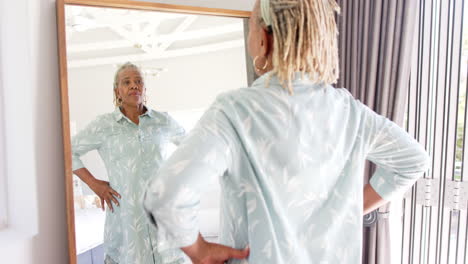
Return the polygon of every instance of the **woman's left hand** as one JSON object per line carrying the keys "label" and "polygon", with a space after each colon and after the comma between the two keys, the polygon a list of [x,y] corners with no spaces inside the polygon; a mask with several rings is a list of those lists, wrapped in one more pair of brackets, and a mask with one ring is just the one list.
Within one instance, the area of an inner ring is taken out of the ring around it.
{"label": "woman's left hand", "polygon": [[121,195],[111,187],[109,182],[96,179],[94,179],[88,186],[93,190],[100,199],[101,201],[102,210],[106,210],[104,208],[104,204],[106,203],[109,209],[114,213],[114,209],[112,203],[113,203],[118,206],[120,206],[119,202],[118,202],[117,198],[121,199]]}
{"label": "woman's left hand", "polygon": [[197,241],[192,245],[181,249],[189,256],[191,260],[194,264],[223,264],[230,259],[243,259],[247,258],[250,252],[248,247],[242,250],[231,248],[220,244],[210,243],[206,241],[199,234]]}

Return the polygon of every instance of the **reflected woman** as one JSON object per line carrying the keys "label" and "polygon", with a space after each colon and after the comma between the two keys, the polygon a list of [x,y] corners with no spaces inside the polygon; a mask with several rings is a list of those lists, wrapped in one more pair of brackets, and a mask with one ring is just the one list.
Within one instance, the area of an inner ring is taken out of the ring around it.
{"label": "reflected woman", "polygon": [[[145,104],[146,90],[140,69],[132,63],[126,63],[119,68],[115,74],[114,83],[114,101],[116,108],[114,112],[105,114],[99,116],[73,138],[72,143],[73,172],[82,180],[100,197],[103,211],[107,203],[107,209],[104,236],[105,263],[132,264],[139,263],[143,264],[164,263],[184,263],[184,258],[180,250],[173,250],[158,252],[154,227],[149,225],[141,204],[142,194],[151,176],[153,176],[163,161],[165,149],[171,142],[178,145],[185,132],[183,128],[167,114],[149,109]],[[105,165],[109,178],[109,182],[96,179],[80,160],[81,155],[93,150],[97,150]]]}

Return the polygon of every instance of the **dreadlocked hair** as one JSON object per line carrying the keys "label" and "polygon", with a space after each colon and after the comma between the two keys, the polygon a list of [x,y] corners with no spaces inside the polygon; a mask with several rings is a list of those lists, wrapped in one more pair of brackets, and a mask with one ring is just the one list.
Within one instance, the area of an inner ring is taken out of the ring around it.
{"label": "dreadlocked hair", "polygon": [[[294,78],[296,72],[301,72],[303,78],[306,73],[312,81],[325,83],[329,84],[336,83],[339,75],[339,64],[337,40],[338,32],[335,20],[335,12],[339,13],[340,9],[335,0],[270,0],[270,8],[271,26],[267,27],[268,31],[273,35],[274,43],[272,75],[276,75],[283,87],[292,94],[293,92],[291,83]],[[265,23],[261,17],[260,21],[265,27]]]}

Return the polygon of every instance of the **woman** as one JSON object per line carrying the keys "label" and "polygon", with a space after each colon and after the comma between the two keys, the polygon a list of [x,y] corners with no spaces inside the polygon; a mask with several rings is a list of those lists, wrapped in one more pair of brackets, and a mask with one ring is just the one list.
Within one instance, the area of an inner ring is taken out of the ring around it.
{"label": "woman", "polygon": [[[158,172],[147,189],[144,205],[158,227],[158,241],[163,248],[181,248],[196,263],[241,263],[248,256],[248,263],[305,263],[361,263],[362,215],[375,209],[395,196],[407,190],[428,167],[428,156],[422,147],[402,129],[387,119],[375,113],[355,99],[344,89],[335,89],[330,84],[336,82],[338,75],[337,31],[334,17],[338,7],[333,0],[258,0],[255,6],[250,21],[248,48],[259,77],[250,88],[238,90],[219,96],[191,133]],[[200,237],[197,222],[197,210],[199,195],[208,181],[219,176],[222,188],[222,205],[220,245],[209,243]],[[379,167],[363,191],[363,170],[366,158]]]}
{"label": "woman", "polygon": [[[114,112],[99,116],[75,136],[72,141],[73,171],[83,181],[99,196],[103,210],[106,203],[107,208],[104,237],[104,248],[106,256],[106,263],[127,264],[182,263],[183,254],[179,250],[175,250],[159,253],[154,238],[155,231],[153,226],[149,225],[141,204],[142,194],[148,181],[162,163],[165,149],[168,143],[172,142],[178,144],[185,131],[168,114],[155,111],[148,108],[145,104],[146,91],[142,75],[138,67],[130,63],[126,63],[117,70],[114,80],[114,100],[116,107]],[[97,150],[101,157],[108,172],[109,182],[96,179],[86,168],[80,160],[81,155],[93,150]]]}

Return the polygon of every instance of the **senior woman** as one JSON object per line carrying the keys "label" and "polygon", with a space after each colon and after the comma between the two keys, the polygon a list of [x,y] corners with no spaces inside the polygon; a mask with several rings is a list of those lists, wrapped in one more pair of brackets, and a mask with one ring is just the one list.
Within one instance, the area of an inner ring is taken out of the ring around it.
{"label": "senior woman", "polygon": [[[344,89],[335,89],[330,84],[336,82],[338,75],[337,31],[334,17],[338,7],[334,0],[258,0],[255,5],[250,21],[248,49],[260,78],[253,83],[252,87],[241,89],[219,96],[191,133],[161,168],[147,189],[144,205],[153,222],[158,226],[158,243],[164,248],[181,248],[196,263],[245,263],[242,259],[248,257],[248,262],[253,264],[268,263],[348,263],[361,263],[362,216],[407,190],[427,169],[429,159],[423,148],[400,127],[372,111],[354,98]],[[220,245],[206,242],[199,234],[197,215],[199,196],[207,182],[217,177],[221,180],[222,192]],[[379,166],[369,184],[363,188],[363,172],[366,158]]]}
{"label": "senior woman", "polygon": [[[136,264],[182,263],[184,258],[183,254],[179,249],[162,252],[158,250],[155,239],[155,230],[146,217],[141,203],[142,195],[150,177],[154,174],[162,163],[167,144],[171,142],[177,144],[184,135],[184,129],[175,122],[168,114],[151,110],[145,105],[146,91],[142,75],[138,67],[130,63],[126,63],[119,68],[115,74],[114,83],[114,101],[116,105],[114,112],[105,114],[99,116],[73,138],[72,142],[73,172],[82,180],[100,197],[103,209],[106,202],[107,207],[104,236],[104,249],[106,256],[105,263]],[[96,179],[80,160],[81,155],[93,150],[97,150],[105,165],[109,178],[109,182]]]}

